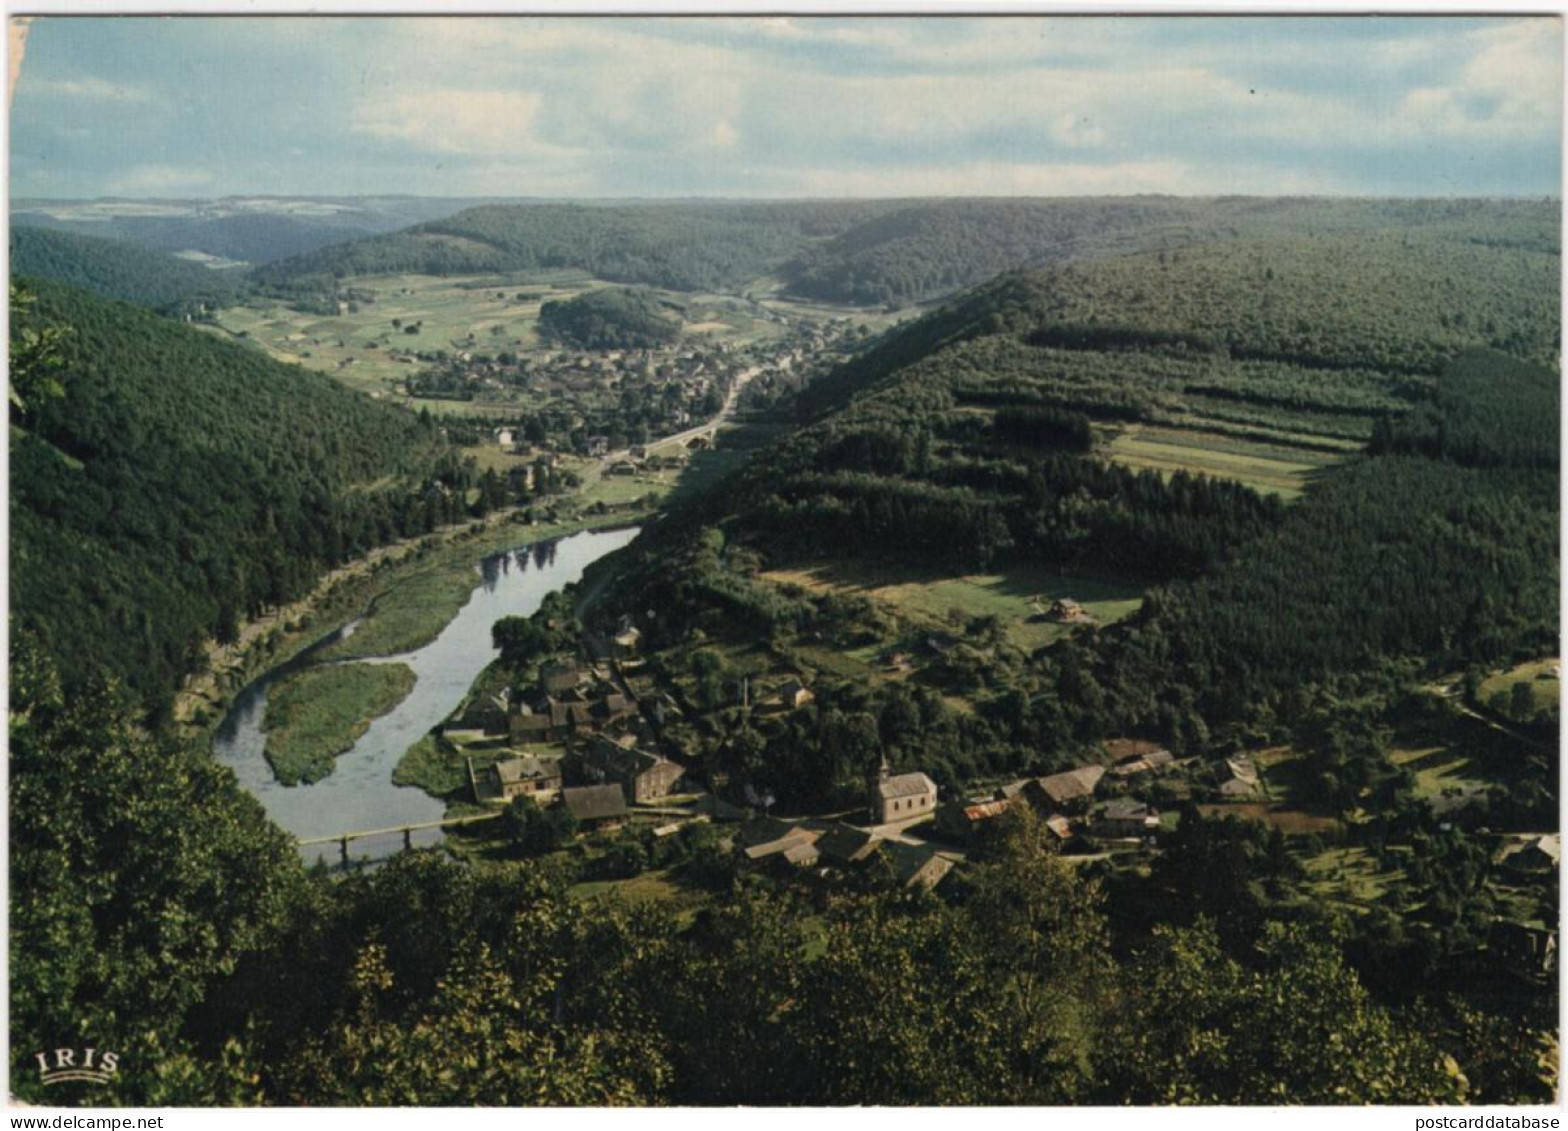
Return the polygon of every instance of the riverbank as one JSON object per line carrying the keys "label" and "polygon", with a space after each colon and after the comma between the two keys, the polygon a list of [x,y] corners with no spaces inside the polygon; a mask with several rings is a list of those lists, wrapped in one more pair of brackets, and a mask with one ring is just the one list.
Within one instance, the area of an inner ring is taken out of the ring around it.
{"label": "riverbank", "polygon": [[[404,786],[410,771],[438,769],[433,764],[421,768],[417,758],[399,775],[399,762],[449,716],[493,657],[492,628],[501,617],[533,615],[550,594],[579,580],[588,564],[631,543],[639,529],[634,526],[612,531],[582,531],[565,537],[530,543],[527,553],[490,553],[470,577],[471,597],[430,644],[399,656],[392,663],[408,667],[417,679],[412,689],[395,707],[372,720],[352,748],[333,759],[331,774],[308,786],[291,788],[280,783],[266,751],[269,734],[263,727],[269,713],[271,693],[304,672],[332,672],[341,666],[383,668],[387,662],[324,666],[315,662],[337,638],[330,635],[315,649],[247,684],[213,737],[213,757],[233,771],[241,785],[262,803],[271,818],[302,841],[333,840],[347,830],[422,827],[412,835],[417,846],[439,843],[444,833],[430,824],[439,819],[446,804],[421,789]],[[357,859],[376,859],[403,846],[399,836],[356,841],[352,852]],[[499,529],[492,534],[510,548],[524,541]],[[331,853],[313,844],[304,850],[307,860]],[[444,769],[467,771],[464,761],[453,758]],[[470,538],[462,548],[473,554],[482,543]]]}
{"label": "riverbank", "polygon": [[337,756],[350,750],[372,721],[393,709],[413,690],[416,680],[413,670],[402,664],[347,663],[312,667],[293,673],[275,685],[270,692],[263,728],[266,732],[265,756],[278,782],[286,786],[310,785],[332,774]]}
{"label": "riverbank", "polygon": [[[461,609],[472,590],[477,562],[487,555],[522,545],[563,538],[579,532],[642,523],[656,511],[656,505],[629,505],[544,523],[523,523],[524,509],[515,507],[477,520],[383,546],[326,574],[308,596],[244,624],[235,643],[226,647],[210,639],[206,644],[206,673],[190,679],[175,701],[175,723],[188,738],[210,739],[239,692],[265,672],[288,661],[316,641],[371,612],[388,612],[388,624],[401,619],[405,625],[421,622],[419,636],[410,631],[403,639],[416,639],[415,647],[432,637],[427,620],[392,612],[402,600],[382,600],[415,576],[449,572],[469,579],[461,597],[451,585],[444,606],[447,621]],[[417,599],[418,589],[412,586],[404,593],[410,605]]]}

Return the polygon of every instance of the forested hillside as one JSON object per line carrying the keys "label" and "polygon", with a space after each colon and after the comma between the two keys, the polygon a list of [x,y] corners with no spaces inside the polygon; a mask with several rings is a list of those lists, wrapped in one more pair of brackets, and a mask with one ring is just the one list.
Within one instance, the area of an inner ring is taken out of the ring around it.
{"label": "forested hillside", "polygon": [[12,311],[12,358],[26,357],[28,341],[52,343],[34,368],[47,368],[61,395],[27,391],[11,420],[11,611],[14,627],[34,633],[72,687],[94,674],[116,676],[153,707],[165,702],[193,663],[200,638],[231,635],[239,619],[301,594],[323,568],[374,545],[451,518],[439,477],[455,473],[432,426],[352,393],[324,377],[132,307],[54,283],[29,280],[37,302]]}
{"label": "forested hillside", "polygon": [[443,275],[503,270],[522,271],[566,267],[582,269],[607,280],[690,290],[735,289],[785,264],[808,242],[824,239],[891,207],[883,202],[763,203],[607,205],[498,205],[470,209],[444,220],[420,224],[399,232],[338,245],[269,266],[259,276],[270,284],[300,286],[317,279],[339,279],[358,275],[409,272]]}
{"label": "forested hillside", "polygon": [[13,226],[10,233],[10,271],[15,275],[53,280],[89,291],[106,298],[117,299],[171,313],[191,312],[205,305],[216,307],[234,302],[245,286],[244,274],[231,270],[216,270],[117,240],[101,239],[37,227]]}
{"label": "forested hillside", "polygon": [[680,337],[681,323],[678,313],[649,291],[630,288],[608,288],[588,292],[573,299],[543,303],[540,311],[539,330],[549,339],[587,349],[650,349],[668,345]]}
{"label": "forested hillside", "polygon": [[857,303],[908,303],[981,283],[1002,272],[1022,267],[1174,249],[1241,238],[1303,236],[1350,231],[1402,231],[1440,235],[1446,241],[1556,252],[1555,205],[1549,202],[1507,202],[1362,200],[1140,197],[1136,198],[919,201],[863,223],[803,253],[787,270],[793,291],[823,300]]}
{"label": "forested hillside", "polygon": [[593,206],[529,204],[484,206],[398,232],[343,243],[273,264],[259,274],[271,286],[323,286],[354,275],[413,272],[439,275],[577,267],[603,279],[688,290],[735,289],[774,275],[795,295],[829,302],[905,305],[940,297],[1023,267],[1164,252],[1243,239],[1311,238],[1334,233],[1409,234],[1452,248],[1510,249],[1556,256],[1556,207],[1548,202],[1511,202],[1142,197],[780,203],[685,203]]}
{"label": "forested hillside", "polygon": [[[1318,688],[1354,686],[1408,660],[1424,671],[1491,665],[1550,646],[1555,628],[1557,387],[1553,373],[1476,346],[1499,346],[1547,360],[1556,350],[1556,259],[1547,253],[1373,234],[1234,244],[1007,277],[911,324],[803,395],[814,423],[762,453],[707,503],[652,530],[629,553],[618,606],[667,609],[653,628],[668,645],[728,623],[765,639],[876,638],[874,615],[809,599],[761,579],[768,572],[859,560],[944,575],[1045,567],[1139,580],[1154,587],[1138,617],[1020,661],[995,651],[972,678],[976,713],[936,728],[921,757],[952,775],[1021,769],[1041,750],[1064,752],[1094,737],[1142,730],[1184,748],[1223,727],[1304,716]],[[1194,457],[1223,456],[1240,469],[1233,478],[1144,468],[1124,455],[1126,439],[1154,426]],[[1323,466],[1303,477],[1304,498],[1288,507],[1247,487],[1245,467],[1284,452],[1299,459],[1321,446]],[[807,787],[794,766],[775,775],[779,790],[826,797],[865,771],[831,758]]]}

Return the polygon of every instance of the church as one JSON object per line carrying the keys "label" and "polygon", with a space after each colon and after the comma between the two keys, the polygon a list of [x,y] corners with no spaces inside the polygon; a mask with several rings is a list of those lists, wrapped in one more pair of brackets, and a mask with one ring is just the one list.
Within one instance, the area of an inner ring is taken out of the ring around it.
{"label": "church", "polygon": [[937,786],[926,774],[919,772],[892,775],[884,757],[877,777],[870,784],[870,809],[873,824],[883,824],[907,820],[932,814],[936,808]]}

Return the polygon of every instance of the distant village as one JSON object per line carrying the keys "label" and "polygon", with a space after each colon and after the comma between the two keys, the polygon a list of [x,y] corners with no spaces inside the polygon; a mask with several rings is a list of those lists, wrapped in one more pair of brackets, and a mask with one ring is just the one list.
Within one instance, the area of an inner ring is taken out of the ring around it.
{"label": "distant village", "polygon": [[[533,440],[564,452],[590,456],[699,425],[719,412],[734,389],[751,381],[789,384],[791,376],[815,360],[847,348],[860,339],[851,321],[773,317],[786,328],[780,337],[749,344],[703,337],[689,338],[668,348],[591,350],[560,347],[523,351],[484,352],[481,342],[450,350],[391,352],[392,360],[422,367],[395,389],[399,394],[420,398],[471,400],[491,405],[506,404],[525,396],[533,414],[549,424],[545,433],[535,432]],[[526,438],[521,427],[509,430],[518,442]]]}

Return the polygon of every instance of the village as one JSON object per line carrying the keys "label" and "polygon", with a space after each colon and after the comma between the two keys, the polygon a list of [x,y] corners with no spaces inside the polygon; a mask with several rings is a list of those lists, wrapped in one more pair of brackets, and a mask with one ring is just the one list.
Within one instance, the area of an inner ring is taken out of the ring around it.
{"label": "village", "polygon": [[492,418],[509,405],[525,410],[515,423],[494,425],[493,435],[503,448],[526,456],[535,444],[565,454],[598,457],[703,424],[732,402],[732,394],[754,380],[759,388],[799,385],[809,367],[838,357],[862,339],[850,319],[785,318],[775,315],[777,335],[745,342],[709,334],[689,337],[664,348],[620,349],[582,349],[561,345],[530,350],[485,352],[481,341],[472,337],[453,343],[453,349],[391,353],[394,361],[424,367],[394,387],[395,394],[413,399],[468,402]]}

